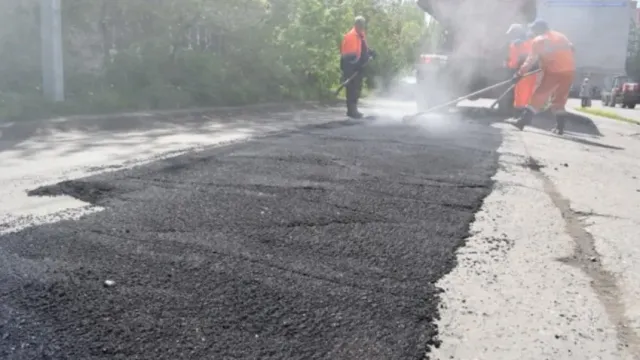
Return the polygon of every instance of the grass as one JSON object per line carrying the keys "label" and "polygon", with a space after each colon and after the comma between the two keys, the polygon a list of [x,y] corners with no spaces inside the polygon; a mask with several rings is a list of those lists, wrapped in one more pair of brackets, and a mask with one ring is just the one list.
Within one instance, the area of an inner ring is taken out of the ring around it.
{"label": "grass", "polygon": [[620,115],[616,112],[604,109],[594,108],[589,108],[575,107],[574,109],[580,112],[598,116],[633,124],[640,125],[640,121],[636,120]]}

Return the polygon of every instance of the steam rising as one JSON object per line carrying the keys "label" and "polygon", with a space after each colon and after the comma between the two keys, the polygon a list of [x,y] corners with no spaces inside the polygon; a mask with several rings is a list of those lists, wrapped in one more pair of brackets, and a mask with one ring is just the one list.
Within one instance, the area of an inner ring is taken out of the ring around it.
{"label": "steam rising", "polygon": [[[473,0],[419,0],[418,5],[428,13],[437,23],[430,26],[431,36],[426,36],[422,47],[429,54],[447,55],[446,65],[440,70],[434,70],[432,74],[425,70],[423,76],[417,85],[399,79],[388,95],[395,99],[401,99],[423,101],[427,103],[421,110],[435,106],[504,80],[510,76],[503,65],[508,53],[508,39],[505,33],[512,23],[527,23],[535,18],[535,7],[527,6],[531,1],[517,1],[495,0],[490,2]],[[443,115],[428,116],[430,127],[446,128],[443,122],[450,117]],[[410,96],[407,90],[413,86],[414,90]],[[487,94],[487,97],[498,96],[495,94]],[[417,64],[417,68],[429,66]],[[501,94],[505,89],[497,89]],[[388,110],[386,115],[392,115]]]}

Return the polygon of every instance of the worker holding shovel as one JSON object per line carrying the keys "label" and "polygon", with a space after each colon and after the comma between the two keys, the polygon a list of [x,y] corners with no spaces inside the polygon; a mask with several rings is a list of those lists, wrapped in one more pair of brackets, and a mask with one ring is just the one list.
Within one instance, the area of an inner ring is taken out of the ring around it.
{"label": "worker holding shovel", "polygon": [[340,63],[343,79],[346,83],[346,95],[347,115],[348,117],[360,119],[364,115],[358,111],[358,101],[360,97],[363,83],[363,78],[362,69],[368,63],[369,59],[375,57],[375,52],[367,46],[365,31],[365,26],[366,22],[364,17],[360,16],[355,18],[354,27],[345,35],[341,45],[341,58]]}

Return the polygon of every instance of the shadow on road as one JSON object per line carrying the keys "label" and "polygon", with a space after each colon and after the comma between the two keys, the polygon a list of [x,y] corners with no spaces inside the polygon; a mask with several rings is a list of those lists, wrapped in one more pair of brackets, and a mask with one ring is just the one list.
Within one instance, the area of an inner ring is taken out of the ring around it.
{"label": "shadow on road", "polygon": [[[565,131],[599,137],[603,136],[594,122],[588,117],[582,115],[571,113],[567,113],[564,115],[566,120]],[[555,127],[555,120],[547,113],[542,113],[535,117],[532,126],[539,129],[549,131]]]}
{"label": "shadow on road", "polygon": [[[497,110],[492,110],[482,107],[460,107],[455,111],[462,119],[471,119],[478,122],[489,123],[502,122],[510,116],[501,113]],[[566,113],[566,131],[574,133],[598,137],[603,136],[595,123],[588,117],[577,114]],[[547,131],[551,131],[556,125],[555,120],[551,118],[548,113],[541,113],[534,118],[531,127]]]}
{"label": "shadow on road", "polygon": [[275,125],[279,123],[295,121],[300,117],[299,111],[325,111],[333,103],[321,104],[270,104],[237,108],[227,108],[186,111],[170,111],[161,113],[143,112],[127,114],[62,117],[58,118],[0,123],[0,153],[12,150],[19,159],[34,156],[41,152],[56,149],[64,145],[65,155],[90,149],[114,145],[125,147],[132,147],[144,143],[180,141],[165,139],[178,134],[204,136],[233,128],[243,127],[243,125],[255,127]]}
{"label": "shadow on road", "polygon": [[[12,152],[11,157],[18,159],[26,159],[48,151],[55,151],[57,156],[66,156],[89,150],[105,149],[112,146],[137,152],[139,156],[153,155],[150,147],[184,146],[186,139],[177,135],[205,137],[227,131],[234,131],[238,129],[249,132],[256,130],[267,130],[279,124],[297,122],[314,111],[321,116],[330,108],[334,109],[329,115],[335,118],[336,112],[342,113],[342,108],[335,109],[335,101],[321,105],[313,104],[276,104],[237,108],[228,108],[158,113],[146,113],[142,112],[133,114],[62,118],[8,123],[0,123],[0,154],[4,152]],[[489,125],[505,120],[508,116],[484,107],[457,107],[452,115],[460,120]],[[575,133],[598,137],[602,136],[597,126],[587,117],[570,113],[567,122],[567,131]],[[548,131],[554,127],[555,123],[550,117],[542,114],[534,120],[532,127]],[[382,105],[386,108],[393,109],[397,106],[401,108],[414,104],[409,101],[393,101],[392,105]],[[584,139],[578,139],[584,143],[597,143]],[[145,149],[140,148],[141,143],[145,145]]]}
{"label": "shadow on road", "polygon": [[[531,127],[542,130],[549,131],[545,135],[586,145],[615,150],[624,150],[624,148],[590,140],[584,136],[597,137],[599,138],[603,136],[594,122],[590,118],[578,114],[570,113],[566,113],[566,131],[564,136],[556,136],[550,132],[556,126],[555,120],[547,113],[542,113],[535,117]],[[466,108],[462,113],[464,117],[487,121],[503,121],[504,117],[500,117],[496,112],[486,110],[483,112],[477,108]]]}
{"label": "shadow on road", "polygon": [[580,136],[574,136],[571,132],[567,132],[562,136],[558,136],[554,134],[550,133],[544,135],[565,140],[571,141],[585,145],[603,148],[613,150],[623,150],[625,148],[612,145],[610,145],[590,140]]}
{"label": "shadow on road", "polygon": [[[555,121],[550,117],[548,113],[542,113],[537,116],[531,125],[532,128],[548,131],[545,135],[586,145],[591,146],[614,150],[624,150],[624,148],[599,142],[593,141],[584,136],[599,137],[603,136],[593,121],[589,118],[578,114],[566,113],[566,131],[564,136],[558,136],[550,132],[556,125]],[[460,117],[463,118],[472,119],[479,122],[484,122],[488,123],[504,121],[504,116],[501,117],[497,111],[491,111],[485,108],[468,107],[459,109]]]}

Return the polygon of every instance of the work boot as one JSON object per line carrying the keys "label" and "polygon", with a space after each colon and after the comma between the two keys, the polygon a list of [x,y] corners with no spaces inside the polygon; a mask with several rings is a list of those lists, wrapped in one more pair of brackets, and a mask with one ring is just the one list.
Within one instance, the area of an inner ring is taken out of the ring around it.
{"label": "work boot", "polygon": [[354,119],[359,119],[363,118],[363,114],[358,111],[357,106],[356,104],[348,104],[347,107],[347,116]]}
{"label": "work boot", "polygon": [[556,127],[551,131],[554,133],[558,135],[563,135],[564,133],[565,124],[566,120],[564,116],[565,115],[562,115],[554,114],[556,122]]}
{"label": "work boot", "polygon": [[521,113],[521,115],[520,116],[513,125],[517,128],[522,131],[524,127],[531,124],[534,114],[534,113],[531,109],[527,108]]}
{"label": "work boot", "polygon": [[512,111],[511,112],[511,117],[515,119],[519,119],[522,115],[525,110],[525,108],[519,107],[514,107]]}

